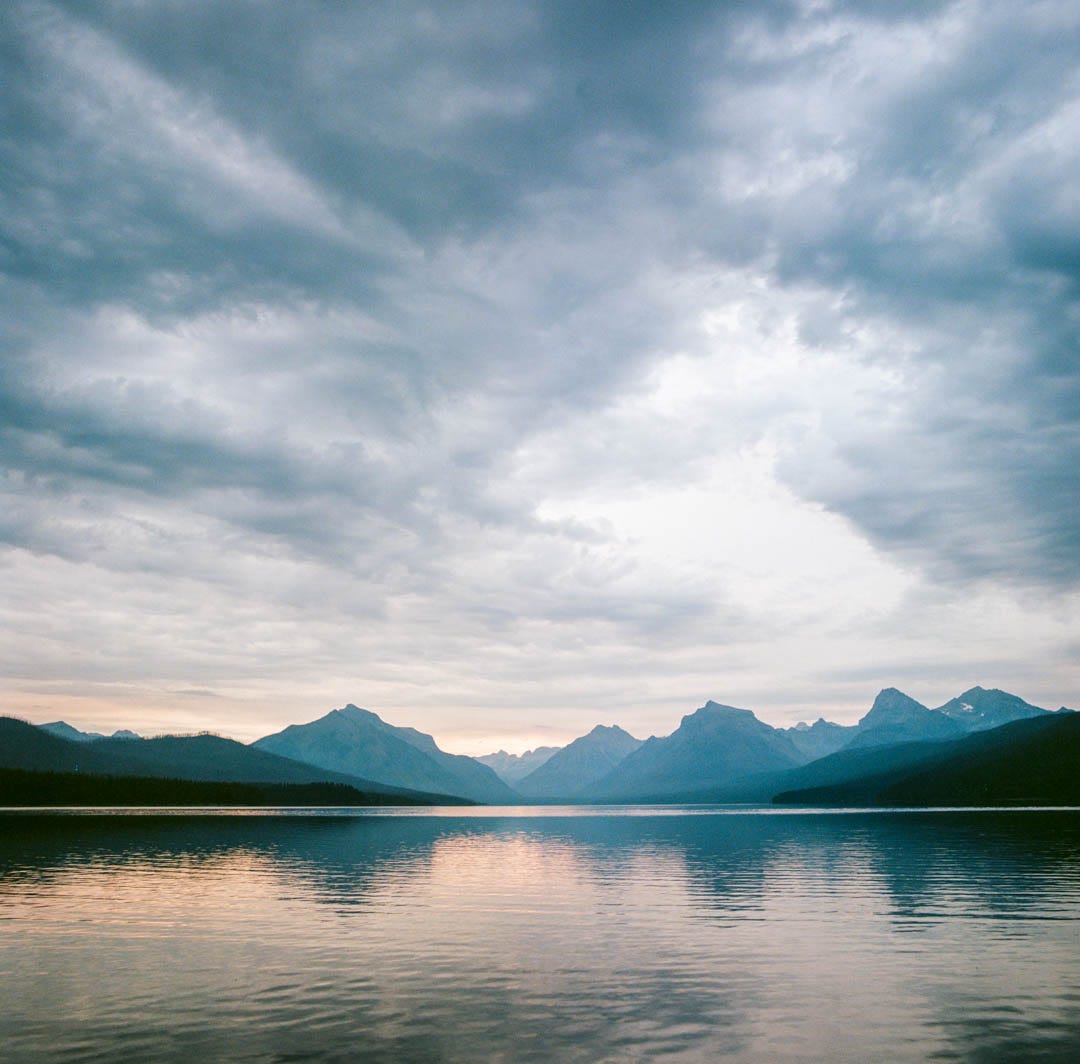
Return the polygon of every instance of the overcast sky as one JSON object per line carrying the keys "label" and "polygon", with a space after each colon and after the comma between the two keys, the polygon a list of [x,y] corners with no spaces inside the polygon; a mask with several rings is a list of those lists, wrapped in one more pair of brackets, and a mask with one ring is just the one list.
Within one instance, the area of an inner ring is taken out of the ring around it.
{"label": "overcast sky", "polygon": [[293,3],[114,0],[61,4],[15,0],[0,7],[2,353],[0,357],[0,711],[111,730],[213,730],[249,739],[352,701],[464,753],[565,741],[602,722],[662,735],[708,698],[750,708],[771,723],[860,717],[880,687],[894,685],[934,706],[974,684],[1006,688],[1048,708],[1080,702],[1080,8],[1074,0],[689,3],[634,2]]}

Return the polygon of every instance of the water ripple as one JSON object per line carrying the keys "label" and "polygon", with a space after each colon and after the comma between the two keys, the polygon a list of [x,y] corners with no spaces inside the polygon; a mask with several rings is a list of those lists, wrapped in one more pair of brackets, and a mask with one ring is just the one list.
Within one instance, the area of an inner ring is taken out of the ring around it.
{"label": "water ripple", "polygon": [[1080,818],[1073,812],[823,814],[696,809],[657,813],[642,809],[535,816],[528,809],[409,815],[0,816],[0,1043],[4,1063],[45,1060],[443,1061],[775,1061],[1080,1060]]}

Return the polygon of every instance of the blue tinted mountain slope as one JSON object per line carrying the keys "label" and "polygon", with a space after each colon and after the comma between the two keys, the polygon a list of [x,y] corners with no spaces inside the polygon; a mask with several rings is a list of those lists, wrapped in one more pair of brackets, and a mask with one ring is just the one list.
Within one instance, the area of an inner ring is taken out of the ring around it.
{"label": "blue tinted mountain slope", "polygon": [[249,783],[341,783],[372,793],[400,794],[442,801],[443,793],[420,793],[305,764],[214,735],[166,736],[137,741],[121,738],[104,738],[90,742],[65,740],[15,718],[0,718],[0,767],[48,772],[75,772],[114,776],[172,778],[186,780]]}
{"label": "blue tinted mountain slope", "polygon": [[692,789],[672,795],[670,799],[682,802],[770,802],[778,793],[790,790],[842,785],[868,776],[890,773],[899,774],[931,762],[956,739],[846,748],[821,758],[796,767],[750,775],[726,785]]}
{"label": "blue tinted mountain slope", "polygon": [[524,796],[534,798],[552,798],[577,797],[588,787],[608,774],[630,754],[641,746],[643,742],[617,726],[598,725],[586,735],[575,740],[546,761],[543,765],[517,783],[517,790]]}
{"label": "blue tinted mountain slope", "polygon": [[597,799],[625,799],[657,797],[701,787],[725,785],[752,774],[779,770],[803,763],[807,760],[785,734],[757,719],[751,711],[710,702],[694,713],[683,718],[679,728],[666,738],[651,738],[630,754],[607,776],[585,789],[584,794]]}
{"label": "blue tinted mountain slope", "polygon": [[871,708],[858,723],[845,749],[927,740],[944,740],[963,736],[967,730],[963,723],[927,707],[894,688],[886,688],[879,692]]}
{"label": "blue tinted mountain slope", "polygon": [[854,736],[854,726],[843,726],[820,718],[811,725],[803,723],[781,730],[806,759],[814,759],[826,756],[842,748]]}
{"label": "blue tinted mountain slope", "polygon": [[916,764],[897,764],[885,769],[869,760],[867,773],[843,782],[779,792],[773,799],[779,804],[834,805],[943,805],[1048,804],[1080,805],[1080,713],[1059,713],[1027,718],[939,744],[926,751]]}
{"label": "blue tinted mountain slope", "polygon": [[519,797],[490,768],[469,757],[448,754],[440,750],[432,737],[411,728],[400,728],[386,723],[373,713],[350,704],[307,724],[289,726],[282,731],[257,740],[252,747],[328,769],[356,775],[397,786],[456,795],[484,802],[515,802]]}
{"label": "blue tinted mountain slope", "polygon": [[[60,738],[81,742],[91,742],[106,738],[102,733],[92,732],[84,732],[62,720],[34,726]],[[108,738],[129,739],[133,740],[143,738],[135,732],[126,729],[122,729],[113,732]]]}
{"label": "blue tinted mountain slope", "polygon": [[35,726],[42,730],[57,737],[77,742],[89,742],[104,738],[104,734],[93,732],[84,732],[62,720],[45,723]]}
{"label": "blue tinted mountain slope", "polygon": [[542,765],[562,748],[553,746],[545,746],[536,748],[519,755],[511,754],[503,750],[475,757],[475,760],[490,767],[507,785],[513,786]]}
{"label": "blue tinted mountain slope", "polygon": [[1013,721],[1049,714],[1049,710],[1029,704],[1019,697],[998,689],[988,690],[977,685],[941,706],[936,710],[961,724],[969,732],[995,728]]}

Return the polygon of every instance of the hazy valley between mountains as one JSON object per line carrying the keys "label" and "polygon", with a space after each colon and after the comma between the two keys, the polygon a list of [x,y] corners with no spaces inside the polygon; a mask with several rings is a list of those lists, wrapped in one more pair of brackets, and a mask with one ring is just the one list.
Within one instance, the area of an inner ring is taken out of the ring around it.
{"label": "hazy valley between mountains", "polygon": [[443,752],[429,734],[387,723],[374,713],[349,704],[309,723],[293,725],[248,745],[212,734],[144,738],[126,730],[108,736],[80,731],[61,721],[36,726],[11,717],[0,718],[0,805],[161,804],[280,805],[610,803],[782,803],[820,805],[893,805],[1080,804],[1080,714],[1063,707],[1053,712],[1002,691],[975,687],[933,710],[893,688],[882,690],[857,725],[843,726],[823,720],[776,729],[744,709],[709,702],[684,718],[673,734],[640,740],[616,725],[599,725],[564,747],[544,747],[517,756],[502,751],[477,758]]}

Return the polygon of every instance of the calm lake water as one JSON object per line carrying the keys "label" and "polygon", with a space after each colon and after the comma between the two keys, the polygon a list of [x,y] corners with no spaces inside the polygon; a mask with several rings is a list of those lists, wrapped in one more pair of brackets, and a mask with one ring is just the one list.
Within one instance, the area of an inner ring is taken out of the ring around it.
{"label": "calm lake water", "polygon": [[476,810],[203,815],[0,815],[0,1061],[27,1061],[506,1061],[1070,1061],[1080,1061],[1080,812],[827,813],[697,810]]}

